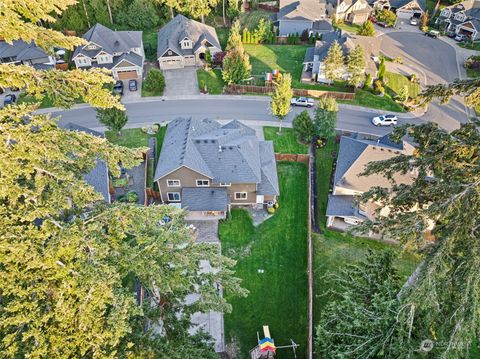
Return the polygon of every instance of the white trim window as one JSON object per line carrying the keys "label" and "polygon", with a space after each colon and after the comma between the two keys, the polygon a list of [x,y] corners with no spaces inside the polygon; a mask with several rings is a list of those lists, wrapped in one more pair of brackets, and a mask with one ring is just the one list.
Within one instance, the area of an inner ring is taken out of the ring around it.
{"label": "white trim window", "polygon": [[196,182],[196,186],[199,187],[209,187],[209,180],[201,179],[197,179]]}
{"label": "white trim window", "polygon": [[171,179],[166,181],[167,183],[167,187],[181,187],[181,182],[180,180],[172,179]]}
{"label": "white trim window", "polygon": [[222,187],[230,187],[231,185],[231,183],[227,183],[226,182],[222,183],[219,183],[219,186]]}
{"label": "white trim window", "polygon": [[167,196],[169,201],[172,202],[179,202],[181,201],[181,197],[180,192],[167,192]]}
{"label": "white trim window", "polygon": [[235,192],[235,200],[247,200],[247,192]]}

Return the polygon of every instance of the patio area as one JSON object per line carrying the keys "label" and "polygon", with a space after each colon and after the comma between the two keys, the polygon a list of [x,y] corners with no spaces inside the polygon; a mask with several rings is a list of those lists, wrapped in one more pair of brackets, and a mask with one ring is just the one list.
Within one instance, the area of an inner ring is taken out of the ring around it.
{"label": "patio area", "polygon": [[[124,201],[132,203],[132,201],[141,205],[145,205],[146,197],[145,189],[146,181],[146,161],[143,161],[141,164],[130,169],[122,169],[122,175],[118,178],[114,178],[112,181],[113,188],[112,201]],[[134,192],[137,196],[133,195]]]}

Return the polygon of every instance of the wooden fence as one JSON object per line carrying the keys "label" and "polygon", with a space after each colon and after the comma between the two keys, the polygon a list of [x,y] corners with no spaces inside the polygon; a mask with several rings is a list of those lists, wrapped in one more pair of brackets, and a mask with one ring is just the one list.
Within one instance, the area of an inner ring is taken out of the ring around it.
{"label": "wooden fence", "polygon": [[309,160],[309,155],[307,154],[291,154],[279,153],[275,153],[275,157],[276,161],[284,161],[299,162],[303,163],[308,164]]}
{"label": "wooden fence", "polygon": [[[348,100],[353,100],[355,97],[355,93],[351,92],[342,92],[328,91],[309,89],[293,89],[294,96],[300,96],[323,97],[332,97],[337,99]],[[262,86],[244,85],[232,84],[226,87],[226,92],[230,94],[241,94],[250,93],[269,94],[273,92],[274,86]]]}

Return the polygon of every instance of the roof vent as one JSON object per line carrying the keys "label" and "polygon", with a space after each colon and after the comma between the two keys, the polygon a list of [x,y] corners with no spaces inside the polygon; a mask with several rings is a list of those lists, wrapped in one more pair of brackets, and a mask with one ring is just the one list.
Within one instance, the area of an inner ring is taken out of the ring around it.
{"label": "roof vent", "polygon": [[204,143],[208,143],[208,140],[204,140]]}
{"label": "roof vent", "polygon": [[212,143],[216,143],[216,141],[212,139],[211,142]]}
{"label": "roof vent", "polygon": [[199,143],[201,143],[201,140],[196,140],[195,142],[198,144]]}

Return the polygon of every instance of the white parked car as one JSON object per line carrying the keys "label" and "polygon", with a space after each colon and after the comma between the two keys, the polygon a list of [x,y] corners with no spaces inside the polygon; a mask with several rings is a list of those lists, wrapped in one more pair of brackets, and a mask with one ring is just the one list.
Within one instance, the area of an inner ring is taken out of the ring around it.
{"label": "white parked car", "polygon": [[393,126],[397,124],[398,118],[394,115],[381,115],[383,116],[378,116],[373,118],[372,120],[372,124],[376,126]]}
{"label": "white parked car", "polygon": [[410,25],[414,26],[418,26],[419,23],[418,18],[411,18],[410,21]]}
{"label": "white parked car", "polygon": [[312,98],[300,97],[298,98],[292,98],[291,101],[291,105],[294,106],[301,106],[310,108],[311,107],[314,105],[314,101]]}

